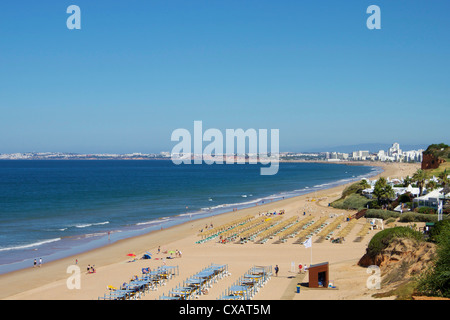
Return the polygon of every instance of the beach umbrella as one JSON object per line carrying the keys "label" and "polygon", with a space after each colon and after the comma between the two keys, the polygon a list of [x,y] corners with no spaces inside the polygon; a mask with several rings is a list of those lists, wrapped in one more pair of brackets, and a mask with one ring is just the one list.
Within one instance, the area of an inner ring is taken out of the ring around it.
{"label": "beach umbrella", "polygon": [[133,253],[129,253],[129,254],[126,255],[132,257],[133,257],[137,256]]}
{"label": "beach umbrella", "polygon": [[151,259],[152,257],[151,258],[152,255],[150,253],[146,252],[143,256],[144,259]]}

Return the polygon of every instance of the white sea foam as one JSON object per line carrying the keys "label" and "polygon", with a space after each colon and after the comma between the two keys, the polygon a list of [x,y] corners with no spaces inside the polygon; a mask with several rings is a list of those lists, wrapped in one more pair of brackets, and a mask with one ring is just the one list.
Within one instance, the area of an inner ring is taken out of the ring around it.
{"label": "white sea foam", "polygon": [[136,223],[136,226],[147,225],[156,224],[166,222],[172,220],[168,218],[161,218],[163,219],[153,220],[142,222]]}
{"label": "white sea foam", "polygon": [[74,227],[79,228],[84,228],[97,225],[102,225],[109,224],[109,221],[104,221],[106,222],[92,223],[80,224],[74,225]]}
{"label": "white sea foam", "polygon": [[107,232],[102,232],[98,233],[94,233],[81,235],[75,238],[75,239],[79,240],[80,239],[84,239],[93,237],[97,237],[107,235]]}
{"label": "white sea foam", "polygon": [[58,231],[64,231],[68,229],[67,226],[66,228],[62,228],[48,229],[43,229],[43,231],[53,232]]}
{"label": "white sea foam", "polygon": [[219,205],[210,207],[202,208],[200,209],[205,210],[212,210],[230,207],[244,206],[246,205],[255,204],[264,200],[266,200],[276,197],[274,196],[270,196],[272,197],[259,198],[243,202],[229,203]]}
{"label": "white sea foam", "polygon": [[12,246],[10,247],[0,248],[0,252],[3,251],[18,250],[22,249],[26,249],[35,247],[46,244],[54,242],[61,240],[61,238],[56,238],[52,239],[44,240],[28,244],[22,245]]}

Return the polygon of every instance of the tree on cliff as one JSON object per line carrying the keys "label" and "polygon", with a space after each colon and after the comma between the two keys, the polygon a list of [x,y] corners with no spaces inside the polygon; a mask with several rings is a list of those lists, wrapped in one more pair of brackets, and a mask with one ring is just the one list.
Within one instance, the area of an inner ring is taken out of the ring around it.
{"label": "tree on cliff", "polygon": [[439,158],[450,158],[450,146],[446,144],[442,143],[438,144],[433,144],[429,145],[425,151],[424,150],[423,154],[432,154],[434,157]]}

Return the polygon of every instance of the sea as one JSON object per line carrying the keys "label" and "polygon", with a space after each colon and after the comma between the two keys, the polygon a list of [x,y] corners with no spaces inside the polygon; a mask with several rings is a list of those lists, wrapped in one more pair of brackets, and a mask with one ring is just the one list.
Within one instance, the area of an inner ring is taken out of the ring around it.
{"label": "sea", "polygon": [[379,167],[325,163],[281,162],[277,175],[260,175],[260,165],[252,164],[184,164],[176,165],[168,160],[3,160],[0,163],[0,274],[33,266],[34,259],[46,262],[70,256],[120,240],[201,218],[316,191],[373,176],[381,172]]}

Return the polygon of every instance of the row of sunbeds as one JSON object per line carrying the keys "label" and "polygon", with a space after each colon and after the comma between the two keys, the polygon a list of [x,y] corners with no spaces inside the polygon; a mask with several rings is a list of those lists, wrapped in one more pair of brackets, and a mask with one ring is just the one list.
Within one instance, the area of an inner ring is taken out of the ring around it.
{"label": "row of sunbeds", "polygon": [[200,295],[207,294],[212,285],[222,278],[231,275],[228,271],[228,265],[224,264],[212,264],[199,272],[193,275],[188,278],[175,288],[169,291],[167,295],[161,295],[158,300],[185,300],[198,299]]}
{"label": "row of sunbeds", "polygon": [[147,272],[144,274],[131,280],[127,283],[122,284],[119,289],[109,286],[109,292],[102,297],[97,298],[100,300],[136,300],[140,298],[150,291],[156,290],[161,286],[165,286],[168,280],[179,274],[178,266],[161,266],[155,270]]}
{"label": "row of sunbeds", "polygon": [[267,282],[271,278],[272,274],[272,266],[255,266],[250,269],[242,276],[222,294],[218,300],[251,300]]}

